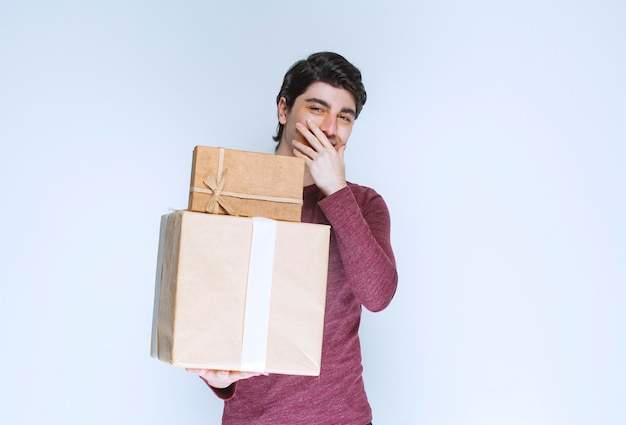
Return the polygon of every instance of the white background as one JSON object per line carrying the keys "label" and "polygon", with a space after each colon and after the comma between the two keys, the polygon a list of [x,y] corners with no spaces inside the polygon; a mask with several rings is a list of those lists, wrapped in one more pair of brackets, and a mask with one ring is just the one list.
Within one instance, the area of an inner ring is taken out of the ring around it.
{"label": "white background", "polygon": [[369,96],[346,153],[349,180],[375,187],[387,200],[392,216],[392,235],[401,279],[393,304],[380,314],[364,313],[362,332],[366,382],[376,424],[481,425],[626,424],[626,312],[626,228],[626,19],[626,3],[618,0],[558,1],[290,1],[4,1],[0,2],[0,188],[2,207],[0,324],[2,329],[0,424],[218,424],[222,405],[195,376],[148,357],[159,219],[170,208],[186,208],[192,148],[200,144],[272,153],[276,122],[275,97],[288,66],[318,50],[336,50],[361,68]]}

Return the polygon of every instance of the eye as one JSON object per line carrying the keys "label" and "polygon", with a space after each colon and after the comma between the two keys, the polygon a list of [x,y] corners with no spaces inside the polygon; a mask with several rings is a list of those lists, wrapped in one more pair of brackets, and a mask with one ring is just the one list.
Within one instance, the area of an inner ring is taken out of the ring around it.
{"label": "eye", "polygon": [[343,114],[339,116],[339,118],[347,123],[351,123],[352,121],[352,116]]}
{"label": "eye", "polygon": [[315,106],[311,106],[309,109],[314,112],[321,112],[323,111],[321,107]]}

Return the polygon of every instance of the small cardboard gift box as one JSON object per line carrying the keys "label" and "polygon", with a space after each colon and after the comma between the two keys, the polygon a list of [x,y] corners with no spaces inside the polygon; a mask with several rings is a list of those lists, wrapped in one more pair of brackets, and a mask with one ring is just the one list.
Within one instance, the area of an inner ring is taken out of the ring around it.
{"label": "small cardboard gift box", "polygon": [[193,155],[190,192],[188,209],[192,211],[251,217],[255,216],[287,221],[301,221],[302,191],[305,163],[301,158],[204,146],[195,146]]}
{"label": "small cardboard gift box", "polygon": [[249,218],[181,211],[176,211],[162,216],[157,271],[151,350],[151,356],[177,366],[186,367],[318,376],[320,368],[328,264],[329,226],[316,224],[277,221],[264,218]]}

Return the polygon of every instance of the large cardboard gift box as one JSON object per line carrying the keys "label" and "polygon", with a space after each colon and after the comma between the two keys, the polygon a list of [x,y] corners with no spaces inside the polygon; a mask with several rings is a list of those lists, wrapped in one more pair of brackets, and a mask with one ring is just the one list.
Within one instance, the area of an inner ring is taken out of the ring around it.
{"label": "large cardboard gift box", "polygon": [[277,221],[264,218],[248,218],[183,211],[176,211],[162,216],[153,321],[151,355],[174,366],[226,370],[250,371],[315,376],[319,375],[327,281],[329,226],[316,224]]}
{"label": "large cardboard gift box", "polygon": [[204,146],[195,146],[193,155],[190,192],[188,209],[192,211],[252,217],[256,216],[288,221],[301,221],[302,189],[305,164],[301,158]]}

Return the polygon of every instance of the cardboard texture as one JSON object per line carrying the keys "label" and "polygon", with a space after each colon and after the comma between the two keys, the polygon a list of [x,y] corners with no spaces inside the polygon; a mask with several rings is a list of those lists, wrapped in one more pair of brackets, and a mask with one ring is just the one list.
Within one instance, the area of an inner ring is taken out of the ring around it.
{"label": "cardboard texture", "polygon": [[302,189],[305,165],[304,161],[300,158],[203,146],[195,146],[193,154],[190,193],[188,209],[192,211],[251,217],[255,216],[287,221],[301,221]]}
{"label": "cardboard texture", "polygon": [[[151,355],[176,366],[225,370],[258,371],[273,373],[319,376],[320,368],[328,265],[329,227],[325,225],[266,220],[275,225],[275,239],[267,311],[256,312],[246,309],[253,228],[257,219],[181,211],[162,216],[153,322]],[[257,327],[265,328],[265,337],[254,343],[253,351],[263,351],[262,366],[242,367],[245,334],[250,321]]]}

